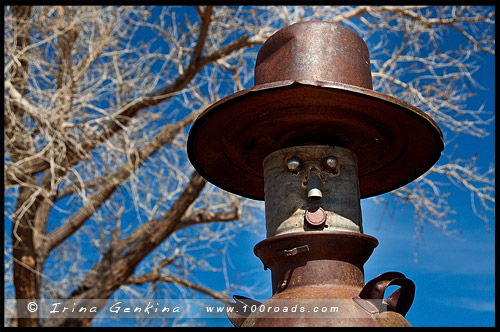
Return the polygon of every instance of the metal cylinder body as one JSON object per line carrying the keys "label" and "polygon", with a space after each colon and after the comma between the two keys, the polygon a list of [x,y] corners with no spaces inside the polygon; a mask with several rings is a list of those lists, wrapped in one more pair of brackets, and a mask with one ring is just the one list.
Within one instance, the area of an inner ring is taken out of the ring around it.
{"label": "metal cylinder body", "polygon": [[[404,317],[413,300],[415,284],[399,272],[386,272],[365,285],[364,278],[364,264],[378,244],[377,239],[362,233],[362,224],[357,166],[357,156],[348,149],[324,145],[304,145],[277,150],[266,157],[263,163],[264,173],[266,222],[267,238],[256,245],[253,251],[271,271],[273,297],[262,303],[254,301],[246,303],[240,298],[239,303],[227,304],[235,309],[228,316],[235,326],[278,327],[286,326],[291,327],[301,326],[316,327],[389,326],[406,327],[411,326]],[[390,285],[399,285],[402,287],[383,301],[385,289]],[[313,310],[321,307],[327,311],[318,312]],[[336,312],[327,312],[329,308],[338,308]],[[284,312],[285,308],[292,312]]]}
{"label": "metal cylinder body", "polygon": [[[282,149],[274,152],[265,158],[263,163],[264,169],[265,207],[267,237],[290,233],[321,229],[325,231],[331,231],[362,232],[362,221],[360,203],[359,185],[357,173],[357,157],[349,150],[344,148],[321,145],[309,145]],[[321,213],[326,213],[326,220],[318,225],[308,221],[307,215],[321,219]]]}

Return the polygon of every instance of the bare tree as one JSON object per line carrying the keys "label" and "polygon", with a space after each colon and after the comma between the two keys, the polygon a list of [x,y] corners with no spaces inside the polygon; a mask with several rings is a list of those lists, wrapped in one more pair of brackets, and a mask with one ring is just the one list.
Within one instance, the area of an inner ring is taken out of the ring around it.
{"label": "bare tree", "polygon": [[[352,28],[367,41],[371,54],[375,90],[396,96],[426,111],[449,133],[484,137],[489,134],[484,128],[495,118],[484,110],[466,110],[463,99],[473,93],[476,84],[472,75],[479,67],[474,58],[486,53],[494,53],[494,10],[490,7],[394,7],[388,6],[320,7],[19,7],[5,7],[4,81],[5,213],[13,228],[6,238],[6,271],[16,299],[107,299],[118,290],[141,295],[137,285],[167,283],[225,301],[235,286],[228,282],[226,291],[213,290],[191,279],[192,271],[212,268],[209,261],[193,256],[189,250],[194,246],[204,246],[208,252],[213,243],[222,243],[234,237],[243,224],[255,223],[252,212],[262,204],[226,193],[210,185],[190,166],[184,151],[188,127],[204,109],[220,98],[252,85],[253,69],[257,49],[276,29],[299,21],[317,19],[339,22]],[[463,186],[479,201],[478,211],[489,211],[494,204],[494,171],[476,168],[474,158],[457,159],[450,154],[419,179],[383,198],[388,202],[392,196],[414,207],[417,222],[428,222],[448,233],[451,209],[442,179]],[[43,320],[19,304],[14,310],[22,317],[11,323],[20,326],[89,326],[93,318]],[[465,39],[453,50],[440,52],[446,32],[457,30]]]}

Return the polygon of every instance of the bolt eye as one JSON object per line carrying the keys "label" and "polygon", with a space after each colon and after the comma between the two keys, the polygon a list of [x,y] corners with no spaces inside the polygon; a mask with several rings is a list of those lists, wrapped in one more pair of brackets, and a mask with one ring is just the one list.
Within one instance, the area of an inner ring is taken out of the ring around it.
{"label": "bolt eye", "polygon": [[300,169],[302,165],[300,161],[297,157],[293,157],[287,160],[287,169],[292,172],[297,173]]}
{"label": "bolt eye", "polygon": [[325,170],[333,172],[337,170],[336,169],[338,165],[338,161],[336,157],[332,156],[328,156],[322,160],[322,166]]}

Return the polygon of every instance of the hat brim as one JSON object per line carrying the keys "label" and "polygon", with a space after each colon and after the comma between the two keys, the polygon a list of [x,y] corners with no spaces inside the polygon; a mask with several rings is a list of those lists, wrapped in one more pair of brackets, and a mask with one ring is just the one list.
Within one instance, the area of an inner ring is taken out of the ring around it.
{"label": "hat brim", "polygon": [[215,103],[202,113],[193,124],[188,137],[187,150],[190,161],[200,174],[213,184],[227,191],[246,197],[259,200],[264,200],[264,181],[262,161],[270,153],[287,147],[310,144],[318,144],[338,146],[350,149],[358,157],[358,172],[361,198],[378,195],[400,187],[416,179],[436,163],[444,147],[441,131],[436,123],[422,111],[396,98],[369,89],[338,83],[315,81],[281,81],[256,86],[235,93]]}

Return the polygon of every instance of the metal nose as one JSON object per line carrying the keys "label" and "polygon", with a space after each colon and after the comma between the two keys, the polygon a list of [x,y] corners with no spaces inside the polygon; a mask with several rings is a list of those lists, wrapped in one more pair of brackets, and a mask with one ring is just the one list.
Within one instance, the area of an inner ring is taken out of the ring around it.
{"label": "metal nose", "polygon": [[322,183],[319,174],[314,167],[309,171],[308,178],[308,198],[314,200],[318,200],[322,198]]}

